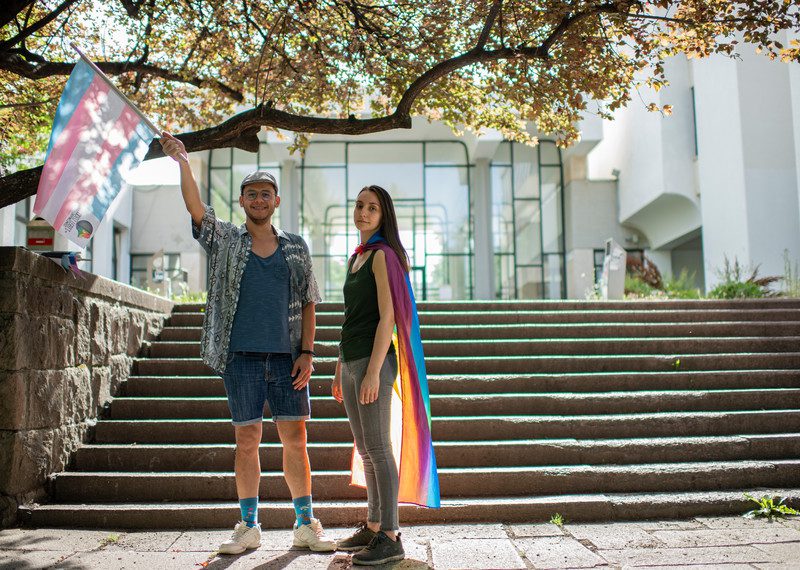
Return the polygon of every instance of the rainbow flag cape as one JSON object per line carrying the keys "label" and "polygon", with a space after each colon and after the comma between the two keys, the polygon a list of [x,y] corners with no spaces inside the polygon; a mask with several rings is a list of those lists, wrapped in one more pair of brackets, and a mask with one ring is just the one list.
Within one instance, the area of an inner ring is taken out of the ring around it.
{"label": "rainbow flag cape", "polygon": [[[397,255],[379,234],[375,234],[365,245],[365,249],[382,249],[386,256],[388,279],[394,308],[397,336],[398,379],[395,383],[394,398],[392,409],[392,438],[396,461],[399,457],[399,502],[434,508],[440,507],[439,481],[431,434],[430,400],[416,304],[409,276],[403,267]],[[351,485],[365,486],[363,467],[359,453],[354,448],[351,477]]]}
{"label": "rainbow flag cape", "polygon": [[80,247],[84,247],[95,232],[102,218],[122,187],[124,176],[142,161],[153,138],[157,135],[138,111],[112,87],[108,78],[81,58],[76,64],[65,87],[56,112],[44,166],[40,177],[34,209],[35,213],[45,219],[61,234]]}

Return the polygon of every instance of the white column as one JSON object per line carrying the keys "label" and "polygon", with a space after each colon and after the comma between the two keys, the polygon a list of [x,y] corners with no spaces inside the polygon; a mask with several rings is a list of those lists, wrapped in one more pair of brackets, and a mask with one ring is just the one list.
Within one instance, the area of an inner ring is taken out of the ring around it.
{"label": "white column", "polygon": [[723,265],[724,257],[735,258],[746,264],[750,258],[748,218],[738,74],[736,61],[720,56],[712,57],[694,62],[694,76],[698,149],[698,185],[700,190],[705,278],[707,288],[713,288],[719,279],[715,270]]}
{"label": "white column", "polygon": [[474,257],[475,299],[494,299],[495,294],[494,281],[492,215],[491,177],[488,158],[480,158],[475,160],[474,174],[472,188],[474,231]]}
{"label": "white column", "polygon": [[15,204],[4,208],[0,209],[0,246],[7,246],[22,245],[15,243]]}
{"label": "white column", "polygon": [[286,159],[281,162],[280,181],[279,180],[281,201],[280,207],[281,215],[281,223],[282,229],[291,233],[299,233],[300,221],[300,195],[299,172],[296,161],[292,159]]}

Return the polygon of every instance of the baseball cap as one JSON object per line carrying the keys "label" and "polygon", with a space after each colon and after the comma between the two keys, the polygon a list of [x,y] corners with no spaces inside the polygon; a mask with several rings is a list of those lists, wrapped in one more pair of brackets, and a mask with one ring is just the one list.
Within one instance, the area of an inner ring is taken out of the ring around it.
{"label": "baseball cap", "polygon": [[278,193],[278,184],[274,176],[266,170],[257,170],[247,175],[241,182],[240,190],[243,190],[246,185],[258,182],[268,182],[274,186],[276,194]]}

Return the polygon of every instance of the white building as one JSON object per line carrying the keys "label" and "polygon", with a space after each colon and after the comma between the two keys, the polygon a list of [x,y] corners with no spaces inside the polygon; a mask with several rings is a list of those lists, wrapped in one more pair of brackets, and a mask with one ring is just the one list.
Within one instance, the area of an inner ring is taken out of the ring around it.
{"label": "white building", "polygon": [[[671,86],[644,98],[673,106],[672,117],[648,112],[637,98],[610,123],[590,116],[581,124],[582,142],[564,152],[545,139],[536,149],[504,141],[497,133],[455,135],[444,125],[415,119],[412,129],[359,137],[315,136],[304,157],[287,151],[288,142],[264,136],[259,154],[227,149],[193,154],[191,162],[205,200],[225,219],[242,222],[238,199],[240,179],[257,167],[271,169],[280,181],[281,204],[276,225],[305,236],[310,246],[325,300],[340,299],[346,258],[357,243],[351,219],[352,202],[359,189],[368,184],[381,184],[393,194],[406,246],[412,256],[412,276],[418,299],[583,298],[592,286],[606,238],[613,238],[633,254],[649,256],[666,276],[687,269],[706,290],[714,286],[725,258],[760,268],[760,275],[783,275],[785,249],[794,261],[800,256],[800,65],[776,63],[750,53],[740,61],[717,57],[701,60],[672,59],[666,67]],[[91,271],[142,286],[164,287],[152,255],[163,251],[166,276],[186,280],[186,288],[194,292],[205,288],[205,256],[191,236],[189,220],[178,189],[177,166],[168,162],[155,179],[138,181],[117,200],[93,239]],[[23,244],[27,205],[23,203],[0,211],[2,245]],[[157,171],[155,160],[141,170]]]}

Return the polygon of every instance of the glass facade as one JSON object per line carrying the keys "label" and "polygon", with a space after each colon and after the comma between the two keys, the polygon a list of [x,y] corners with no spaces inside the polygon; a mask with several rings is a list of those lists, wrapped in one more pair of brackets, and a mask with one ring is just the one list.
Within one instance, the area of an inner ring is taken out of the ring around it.
{"label": "glass facade", "polygon": [[[259,153],[252,153],[233,148],[217,149],[210,152],[208,171],[208,181],[206,202],[212,206],[219,218],[239,224],[244,223],[243,211],[238,204],[240,193],[240,184],[247,174],[257,169],[267,170],[280,182],[280,166],[267,143],[261,141]],[[275,212],[273,222],[276,226],[280,227],[280,207]]]}
{"label": "glass facade", "polygon": [[[458,141],[312,141],[299,163],[299,230],[309,245],[316,275],[325,301],[341,301],[346,264],[360,238],[351,220],[355,198],[364,186],[375,184],[385,187],[393,197],[402,239],[412,261],[411,278],[418,300],[474,299],[474,261],[473,170],[465,143]],[[481,248],[492,247],[496,299],[556,299],[565,298],[563,180],[560,149],[551,141],[541,141],[536,148],[509,142],[500,143],[490,163],[492,245],[480,244]],[[209,157],[207,198],[221,218],[242,224],[243,216],[238,201],[240,179],[256,168],[269,169],[278,179],[281,165],[265,141],[258,154],[232,149],[213,150]],[[280,209],[276,211],[275,225],[280,226]]]}
{"label": "glass facade", "polygon": [[560,149],[551,141],[541,141],[536,147],[508,142],[502,142],[491,163],[492,210],[492,232],[494,236],[495,296],[499,299],[560,299],[566,297],[563,192],[563,176]]}
{"label": "glass facade", "polygon": [[460,142],[426,142],[311,142],[301,165],[301,231],[311,250],[316,275],[326,301],[341,300],[347,260],[360,239],[352,221],[353,204],[362,187],[375,184],[384,187],[393,197],[402,241],[411,258],[411,278],[418,300],[470,299],[473,295],[472,263],[473,255],[470,184],[470,170],[466,146]]}

